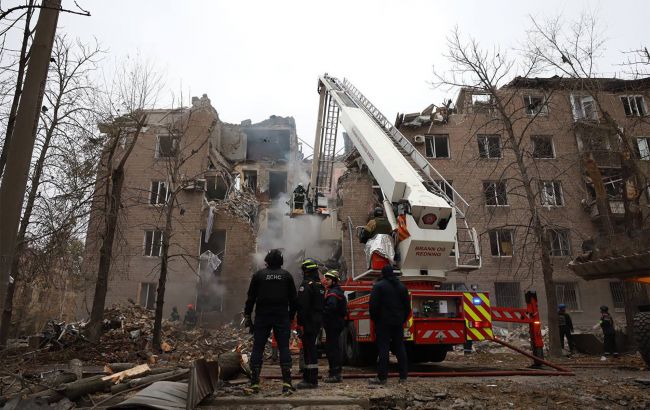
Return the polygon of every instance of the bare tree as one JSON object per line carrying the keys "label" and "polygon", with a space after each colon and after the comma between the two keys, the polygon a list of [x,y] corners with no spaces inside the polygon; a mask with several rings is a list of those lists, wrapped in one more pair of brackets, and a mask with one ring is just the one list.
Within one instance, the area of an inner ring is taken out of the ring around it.
{"label": "bare tree", "polygon": [[97,341],[101,335],[103,316],[116,236],[118,228],[118,220],[122,206],[122,196],[125,174],[125,165],[147,123],[147,110],[155,105],[155,100],[160,89],[161,77],[156,74],[152,65],[135,62],[125,65],[118,74],[112,87],[107,91],[102,110],[105,114],[100,127],[105,136],[104,149],[99,170],[96,199],[101,202],[96,216],[100,221],[100,239],[99,260],[90,320],[87,330],[89,339]]}
{"label": "bare tree", "polygon": [[[50,67],[49,79],[45,93],[46,107],[41,114],[41,123],[37,137],[38,156],[33,163],[28,191],[26,197],[17,240],[17,249],[12,262],[12,280],[9,284],[5,300],[0,327],[0,345],[5,345],[11,323],[14,294],[20,277],[20,262],[27,246],[34,246],[34,241],[46,241],[49,247],[55,247],[51,240],[56,236],[61,237],[61,232],[68,232],[69,241],[77,220],[85,212],[82,205],[88,198],[90,189],[88,184],[90,175],[86,175],[85,183],[76,184],[80,181],[60,166],[64,163],[69,164],[70,159],[68,154],[83,143],[88,133],[84,119],[92,116],[92,111],[88,107],[95,90],[88,76],[96,67],[96,63],[101,53],[99,47],[88,47],[81,44],[74,45],[64,37],[56,37],[53,51],[54,61]],[[55,204],[64,196],[68,198],[68,207],[62,207]],[[55,216],[50,212],[41,211],[56,209],[59,214]],[[54,184],[57,178],[64,178],[61,184]],[[73,196],[78,199],[70,201]]]}

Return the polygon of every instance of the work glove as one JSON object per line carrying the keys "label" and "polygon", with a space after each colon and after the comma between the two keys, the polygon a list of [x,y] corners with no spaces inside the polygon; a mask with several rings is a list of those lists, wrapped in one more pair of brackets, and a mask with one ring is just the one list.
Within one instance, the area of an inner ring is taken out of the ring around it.
{"label": "work glove", "polygon": [[254,327],[254,325],[252,320],[251,315],[245,315],[244,320],[244,326],[248,328],[252,334]]}

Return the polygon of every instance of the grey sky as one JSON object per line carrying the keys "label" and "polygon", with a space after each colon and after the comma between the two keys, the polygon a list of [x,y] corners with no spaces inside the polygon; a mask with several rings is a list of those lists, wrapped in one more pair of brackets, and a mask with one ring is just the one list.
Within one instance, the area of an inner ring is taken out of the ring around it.
{"label": "grey sky", "polygon": [[[576,17],[584,10],[595,10],[604,24],[608,40],[606,60],[599,67],[600,72],[610,76],[619,69],[611,64],[622,59],[620,52],[648,44],[650,5],[648,1],[463,1],[452,2],[395,0],[357,1],[346,0],[310,1],[167,1],[84,1],[79,2],[92,13],[92,18],[63,14],[60,19],[61,32],[84,41],[94,37],[110,52],[105,64],[125,56],[138,54],[154,62],[165,73],[167,94],[184,92],[186,105],[190,95],[208,94],[223,121],[234,123],[249,118],[257,123],[271,115],[292,116],[296,119],[299,137],[310,143],[313,139],[317,106],[316,81],[318,75],[325,72],[341,78],[347,77],[392,121],[396,113],[420,111],[431,103],[440,103],[446,94],[440,90],[432,90],[427,82],[432,80],[432,66],[445,67],[446,36],[456,24],[464,34],[474,36],[486,45],[516,46],[524,38],[529,14],[541,17],[561,13],[568,18]],[[72,0],[62,0],[65,7],[74,8]]]}

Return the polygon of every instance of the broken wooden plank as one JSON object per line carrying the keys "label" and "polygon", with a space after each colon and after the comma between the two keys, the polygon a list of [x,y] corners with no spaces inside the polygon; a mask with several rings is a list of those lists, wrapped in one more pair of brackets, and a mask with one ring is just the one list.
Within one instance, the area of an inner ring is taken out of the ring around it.
{"label": "broken wooden plank", "polygon": [[105,381],[110,381],[116,384],[126,378],[132,378],[136,376],[142,375],[150,371],[150,367],[146,364],[142,364],[123,371],[106,376],[101,379]]}

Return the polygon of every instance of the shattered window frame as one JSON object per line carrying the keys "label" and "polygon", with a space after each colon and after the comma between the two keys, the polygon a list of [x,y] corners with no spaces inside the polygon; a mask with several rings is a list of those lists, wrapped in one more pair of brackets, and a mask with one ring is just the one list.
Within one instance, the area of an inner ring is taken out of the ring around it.
{"label": "shattered window frame", "polygon": [[[165,159],[168,158],[173,158],[178,152],[179,138],[172,135],[158,135],[156,139],[156,145],[155,158]],[[165,139],[169,139],[169,151],[166,151],[168,147],[164,147],[160,142]]]}
{"label": "shattered window frame", "polygon": [[571,254],[570,233],[569,229],[561,228],[555,228],[549,230],[550,252],[550,256],[555,257],[563,257],[570,256]]}
{"label": "shattered window frame", "polygon": [[564,206],[563,193],[561,183],[560,181],[545,180],[541,180],[539,188],[540,188],[540,201],[542,206],[546,206],[559,207]]}
{"label": "shattered window frame", "polygon": [[[155,305],[156,297],[157,283],[151,282],[140,282],[140,288],[138,300],[138,304],[146,309],[150,310],[154,309]],[[143,302],[143,296],[144,295],[145,299]]]}
{"label": "shattered window frame", "polygon": [[505,228],[500,228],[498,229],[492,229],[488,230],[488,235],[490,243],[491,257],[511,257],[514,255],[513,230]]}
{"label": "shattered window frame", "polygon": [[648,115],[648,112],[644,97],[643,95],[625,95],[619,97],[623,105],[623,108],[626,116],[631,117],[643,117]]}
{"label": "shattered window frame", "polygon": [[597,121],[599,117],[596,102],[591,95],[587,95],[571,94],[571,100],[573,115],[575,121],[583,120],[592,121]]}
{"label": "shattered window frame", "polygon": [[[451,158],[450,154],[449,135],[447,134],[434,134],[430,135],[425,135],[425,156],[428,158],[440,159],[443,158]],[[444,142],[444,149],[443,146],[443,140]]]}
{"label": "shattered window frame", "polygon": [[532,157],[535,159],[556,159],[556,154],[554,146],[553,137],[549,135],[535,135],[531,136],[532,152]]}
{"label": "shattered window frame", "polygon": [[483,185],[484,197],[486,206],[494,207],[503,206],[509,206],[508,200],[507,189],[507,184],[505,180],[501,180],[497,181],[483,181]]}
{"label": "shattered window frame", "polygon": [[578,285],[577,282],[555,282],[556,296],[558,304],[565,304],[568,311],[581,311],[581,304]]}
{"label": "shattered window frame", "polygon": [[[258,181],[259,175],[258,170],[251,170],[246,169],[242,170],[242,174],[243,185],[247,186],[250,189],[255,193],[258,193]],[[254,176],[254,184],[251,184],[251,179],[249,178],[252,174]],[[253,186],[250,185],[255,185]]]}
{"label": "shattered window frame", "polygon": [[495,295],[497,306],[501,307],[516,308],[520,308],[522,304],[522,297],[520,287],[520,282],[516,282],[494,282],[495,290]]}
{"label": "shattered window frame", "polygon": [[502,155],[501,138],[499,134],[478,134],[477,138],[479,150],[479,157],[482,159],[501,159]]}
{"label": "shattered window frame", "polygon": [[637,137],[637,147],[639,155],[639,159],[642,160],[646,161],[650,161],[650,137]]}
{"label": "shattered window frame", "polygon": [[144,230],[143,252],[143,256],[148,257],[160,257],[162,252],[162,231],[158,229],[153,230]]}
{"label": "shattered window frame", "polygon": [[530,94],[530,95],[523,95],[524,105],[525,109],[528,116],[548,116],[548,107],[546,99],[544,96]]}
{"label": "shattered window frame", "polygon": [[168,182],[161,180],[151,180],[150,190],[149,205],[155,206],[164,205],[166,204],[170,196],[170,193],[168,187]]}

